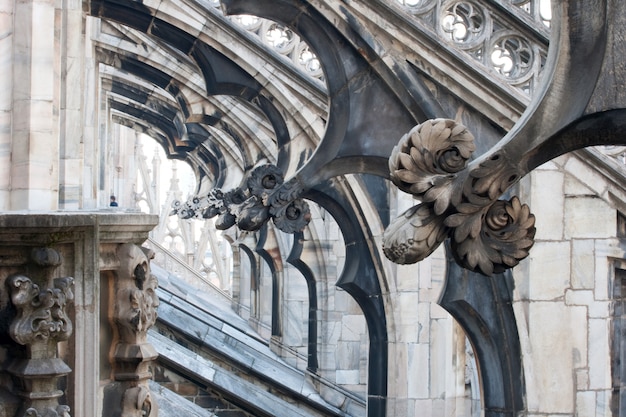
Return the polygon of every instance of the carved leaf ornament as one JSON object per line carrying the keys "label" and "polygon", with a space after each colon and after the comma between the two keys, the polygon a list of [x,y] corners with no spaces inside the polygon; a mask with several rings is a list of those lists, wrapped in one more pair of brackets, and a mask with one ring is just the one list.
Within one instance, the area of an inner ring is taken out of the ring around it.
{"label": "carved leaf ornament", "polygon": [[217,216],[215,227],[220,230],[226,230],[236,224],[240,229],[248,231],[257,231],[271,219],[278,228],[286,233],[293,233],[303,230],[309,222],[311,217],[308,205],[300,196],[304,189],[295,178],[285,183],[281,170],[274,165],[266,164],[257,167],[249,173],[243,185],[227,192],[217,189],[212,190],[206,198],[195,196],[185,203],[175,201],[171,215],[175,214],[184,219],[195,217],[208,219]]}
{"label": "carved leaf ornament", "polygon": [[402,190],[420,198],[422,203],[411,208],[388,226],[383,237],[383,251],[391,261],[402,264],[415,263],[427,257],[448,237],[452,237],[451,248],[456,261],[465,268],[488,275],[501,272],[516,265],[527,256],[534,242],[535,220],[527,205],[522,205],[516,196],[507,201],[497,199],[521,176],[501,153],[495,153],[472,169],[468,169],[467,163],[475,148],[472,135],[465,126],[448,119],[436,119],[427,121],[417,126],[399,140],[388,161],[392,182]]}

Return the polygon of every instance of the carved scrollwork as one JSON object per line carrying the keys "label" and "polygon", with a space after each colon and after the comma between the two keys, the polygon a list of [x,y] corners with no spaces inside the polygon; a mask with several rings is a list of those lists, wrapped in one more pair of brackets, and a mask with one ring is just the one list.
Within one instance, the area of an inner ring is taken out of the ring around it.
{"label": "carved scrollwork", "polygon": [[528,40],[513,31],[504,31],[494,34],[491,46],[492,53],[489,62],[493,68],[501,75],[510,80],[518,82],[530,77],[533,63],[536,59],[535,52]]}
{"label": "carved scrollwork", "polygon": [[[547,41],[550,24],[550,8],[540,7],[539,0],[502,0],[495,3],[472,0],[388,0],[401,4],[407,13],[435,31],[439,37],[458,52],[466,54],[478,63],[477,69],[496,75],[508,84],[530,97],[537,85],[547,56]],[[520,20],[529,26],[523,30],[519,29]]]}
{"label": "carved scrollwork", "polygon": [[42,290],[26,276],[20,275],[13,275],[7,281],[12,302],[17,311],[17,316],[10,326],[9,332],[14,341],[22,345],[30,345],[37,341],[53,340],[58,341],[68,340],[73,328],[72,323],[66,312],[67,307],[74,297],[73,290],[73,278],[69,277],[54,279],[52,288]]}
{"label": "carved scrollwork", "polygon": [[483,42],[485,37],[490,31],[490,18],[489,14],[485,12],[484,8],[471,1],[450,1],[443,4],[442,7],[443,14],[441,20],[441,29],[448,39],[456,44],[461,45],[463,49],[466,49],[478,46]]}
{"label": "carved scrollwork", "polygon": [[34,408],[30,408],[25,411],[24,417],[70,417],[70,407],[66,405],[60,405],[56,407],[50,407],[46,408],[42,415],[39,411]]}
{"label": "carved scrollwork", "polygon": [[500,272],[516,265],[527,256],[535,235],[534,218],[527,205],[522,205],[516,197],[507,202],[497,199],[521,177],[521,173],[513,162],[508,160],[503,150],[495,151],[479,163],[467,167],[467,162],[474,150],[473,137],[464,127],[450,120],[437,119],[425,122],[413,129],[403,137],[393,151],[389,162],[391,179],[399,188],[421,198],[423,203],[407,211],[388,227],[383,237],[383,249],[386,256],[394,262],[402,264],[418,262],[432,253],[447,236],[452,237],[451,249],[457,262],[464,267],[488,275]]}

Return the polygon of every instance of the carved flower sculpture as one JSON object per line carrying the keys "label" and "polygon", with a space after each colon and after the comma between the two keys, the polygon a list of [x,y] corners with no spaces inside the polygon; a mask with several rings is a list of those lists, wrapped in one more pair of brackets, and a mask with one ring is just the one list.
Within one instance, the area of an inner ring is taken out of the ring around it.
{"label": "carved flower sculpture", "polygon": [[400,139],[399,143],[393,150],[389,160],[391,179],[396,186],[406,192],[421,198],[425,202],[434,202],[434,212],[438,215],[443,213],[449,206],[453,188],[451,184],[457,173],[465,168],[467,161],[475,149],[472,135],[465,126],[449,119],[436,119],[427,121],[415,127],[408,133]]}
{"label": "carved flower sculpture", "polygon": [[392,180],[400,189],[421,199],[422,203],[410,209],[389,225],[383,236],[383,249],[386,256],[394,262],[401,264],[418,262],[430,255],[448,235],[452,238],[451,250],[458,263],[468,269],[488,275],[501,272],[518,264],[520,260],[528,256],[535,235],[534,218],[527,205],[522,205],[516,197],[508,201],[496,200],[521,177],[518,166],[510,161],[504,150],[496,151],[467,167],[467,162],[475,148],[472,136],[464,126],[447,119],[435,119],[418,125],[402,138],[393,150],[389,160],[390,175]]}
{"label": "carved flower sculpture", "polygon": [[311,215],[308,204],[302,199],[299,198],[286,205],[271,207],[270,212],[273,217],[274,224],[281,230],[286,233],[294,233],[303,230],[310,221]]}
{"label": "carved flower sculpture", "polygon": [[411,264],[422,260],[429,256],[441,243],[447,235],[449,229],[444,226],[442,217],[434,214],[432,204],[422,203],[409,209],[391,223],[384,232],[383,239],[383,250],[388,259],[399,264]]}
{"label": "carved flower sculpture", "polygon": [[531,214],[528,205],[522,205],[517,197],[513,197],[510,201],[499,200],[484,210],[485,214],[481,229],[476,233],[471,232],[462,239],[453,238],[451,246],[456,259],[463,267],[488,275],[501,272],[518,264],[520,260],[528,256],[530,248],[534,245],[535,226],[535,217]]}
{"label": "carved flower sculpture", "polygon": [[254,195],[241,204],[239,212],[237,216],[237,224],[240,229],[250,231],[255,231],[260,229],[269,219],[269,208],[263,204],[262,199]]}

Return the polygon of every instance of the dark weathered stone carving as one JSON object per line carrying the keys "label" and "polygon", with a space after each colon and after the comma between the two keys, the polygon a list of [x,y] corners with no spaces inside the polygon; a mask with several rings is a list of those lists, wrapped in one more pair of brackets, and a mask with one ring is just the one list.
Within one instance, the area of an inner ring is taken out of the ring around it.
{"label": "dark weathered stone carving", "polygon": [[295,179],[285,183],[280,169],[273,165],[266,164],[257,167],[248,174],[243,186],[227,192],[217,189],[212,190],[206,198],[194,197],[185,203],[175,202],[171,214],[176,214],[185,219],[196,217],[201,218],[210,218],[218,216],[215,222],[215,227],[220,230],[225,230],[236,224],[240,229],[248,231],[257,231],[271,219],[278,228],[287,233],[292,233],[303,230],[310,220],[310,211],[306,202],[299,197],[305,188]]}
{"label": "dark weathered stone carving", "polygon": [[473,135],[462,125],[446,119],[436,119],[427,121],[417,126],[400,139],[399,143],[393,150],[389,160],[389,165],[392,182],[400,189],[421,198],[425,202],[433,202],[436,215],[440,215],[448,208],[453,190],[451,183],[458,176],[454,175],[464,169],[468,160],[475,149],[473,141]]}
{"label": "dark weathered stone carving", "polygon": [[284,182],[282,173],[278,167],[268,164],[266,165],[262,165],[254,169],[250,174],[247,181],[247,187],[250,193],[251,194],[260,197],[265,197]]}
{"label": "dark weathered stone carving", "polygon": [[399,188],[420,198],[424,203],[411,209],[390,225],[385,233],[383,247],[387,257],[396,263],[411,263],[419,261],[431,254],[449,234],[452,238],[451,248],[457,261],[466,268],[488,275],[513,267],[526,257],[534,242],[534,218],[526,205],[522,205],[516,197],[507,202],[497,200],[510,186],[519,180],[521,174],[513,163],[507,160],[504,152],[494,152],[472,169],[467,169],[467,162],[474,150],[473,137],[463,125],[447,119],[428,120],[417,126],[404,136],[393,150],[389,163],[391,179]]}
{"label": "dark weathered stone carving", "polygon": [[[42,288],[30,278],[21,274],[15,274],[8,277],[6,281],[11,303],[16,313],[9,326],[9,335],[17,343],[27,349],[22,357],[17,357],[8,366],[8,371],[14,378],[19,396],[23,398],[22,407],[17,416],[70,417],[68,405],[59,405],[59,399],[63,394],[58,385],[59,379],[72,371],[58,355],[57,343],[68,340],[72,333],[73,327],[67,309],[74,299],[73,289],[74,279],[69,277],[51,279],[51,286]],[[49,248],[36,248],[31,251],[30,261],[39,268],[43,268],[38,275],[48,281],[41,285],[48,285],[49,277],[54,269],[62,263],[62,257],[56,250]]]}
{"label": "dark weathered stone carving", "polygon": [[116,250],[120,263],[115,282],[115,299],[112,315],[112,319],[116,335],[113,346],[113,376],[116,382],[106,388],[105,400],[116,404],[107,415],[114,416],[120,415],[117,410],[121,410],[122,417],[130,416],[145,417],[158,415],[158,406],[152,399],[148,385],[148,381],[152,376],[148,366],[158,355],[153,346],[147,342],[147,331],[156,321],[159,301],[156,292],[158,284],[156,278],[150,273],[149,259],[153,254],[147,254],[135,244],[123,244]]}
{"label": "dark weathered stone carving", "polygon": [[390,260],[400,264],[408,264],[418,262],[429,256],[445,239],[449,230],[443,223],[443,218],[434,214],[432,204],[424,203],[412,207],[391,223],[385,231],[383,238],[383,251]]}
{"label": "dark weathered stone carving", "polygon": [[46,408],[43,414],[38,412],[35,408],[30,408],[25,412],[24,417],[70,417],[70,408],[65,405],[60,405],[54,408],[50,407]]}
{"label": "dark weathered stone carving", "polygon": [[72,323],[66,312],[66,307],[73,299],[73,278],[69,277],[55,279],[53,288],[42,290],[27,277],[22,275],[13,275],[7,281],[11,295],[11,300],[18,313],[15,319],[10,326],[10,335],[18,344],[27,345],[51,341],[57,342],[67,340],[72,332]]}

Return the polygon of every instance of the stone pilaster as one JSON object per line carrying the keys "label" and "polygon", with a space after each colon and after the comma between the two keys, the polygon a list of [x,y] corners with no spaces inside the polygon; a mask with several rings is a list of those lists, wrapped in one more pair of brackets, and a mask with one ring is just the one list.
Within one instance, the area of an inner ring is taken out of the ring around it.
{"label": "stone pilaster", "polygon": [[10,209],[15,210],[23,209],[44,210],[56,209],[58,204],[58,180],[59,176],[58,153],[58,98],[55,93],[58,86],[58,43],[58,35],[55,17],[55,2],[51,0],[35,0],[15,3],[14,8],[12,94],[10,198]]}
{"label": "stone pilaster", "polygon": [[146,253],[135,244],[122,244],[116,249],[119,265],[113,285],[114,300],[110,305],[110,321],[114,331],[112,349],[113,382],[105,389],[105,402],[107,406],[103,411],[103,416],[110,417],[146,417],[158,415],[158,405],[152,398],[148,384],[152,376],[149,366],[158,355],[153,346],[146,341],[148,329],[155,323],[157,315],[156,309],[159,302],[156,294],[157,280],[150,272],[149,259],[154,254]]}

